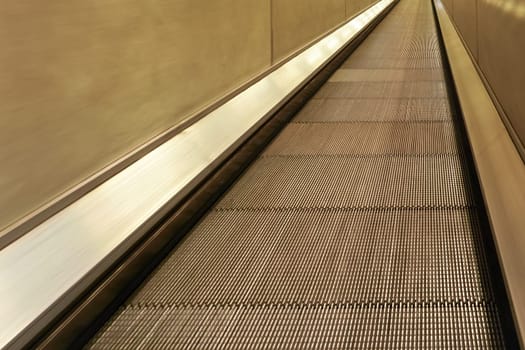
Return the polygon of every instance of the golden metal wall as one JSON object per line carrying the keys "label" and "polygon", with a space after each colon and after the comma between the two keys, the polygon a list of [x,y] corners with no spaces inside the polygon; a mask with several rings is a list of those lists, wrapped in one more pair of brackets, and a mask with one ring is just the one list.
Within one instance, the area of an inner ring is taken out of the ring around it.
{"label": "golden metal wall", "polygon": [[525,57],[525,0],[446,0],[445,4],[448,12],[488,82],[522,144],[525,144],[525,65],[523,64]]}
{"label": "golden metal wall", "polygon": [[178,124],[225,94],[266,70],[277,60],[285,57],[341,23],[347,17],[345,0],[217,0],[211,1],[169,0],[66,0],[44,1],[17,0],[3,3],[0,18],[0,229],[23,217],[164,131]]}

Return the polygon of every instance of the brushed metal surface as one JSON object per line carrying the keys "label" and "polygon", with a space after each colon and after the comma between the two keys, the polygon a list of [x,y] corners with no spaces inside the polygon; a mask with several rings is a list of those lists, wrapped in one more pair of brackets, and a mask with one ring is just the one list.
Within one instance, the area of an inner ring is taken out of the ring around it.
{"label": "brushed metal surface", "polygon": [[173,203],[177,200],[217,162],[222,158],[273,110],[321,67],[323,63],[332,57],[368,23],[391,4],[392,0],[383,0],[292,60],[170,140],[1,251],[0,258],[0,347],[19,344],[31,337],[82,291],[120,252],[130,246],[164,214]]}
{"label": "brushed metal surface", "polygon": [[520,140],[523,148],[525,145],[525,105],[524,101],[525,91],[525,67],[523,63],[525,55],[525,47],[523,39],[525,35],[525,0],[504,1],[492,0],[478,0],[478,17],[479,64],[492,89]]}
{"label": "brushed metal surface", "polygon": [[346,20],[345,13],[345,0],[326,0],[322,1],[314,0],[271,0],[272,12],[273,56],[271,60],[276,61],[292,53],[303,46],[307,43],[317,38]]}
{"label": "brushed metal surface", "polygon": [[[51,4],[34,4],[29,0],[22,0],[6,5],[0,15],[0,113],[0,165],[0,236],[16,229],[22,234],[140,157],[144,146],[150,150],[160,143],[156,138],[204,114],[206,110],[244,84],[275,67],[272,51],[278,50],[283,41],[293,41],[294,50],[300,50],[346,21],[344,0],[316,1],[275,1],[273,14],[270,1],[246,0],[220,0],[209,2],[153,0],[147,4],[134,0],[103,1],[59,0]],[[290,52],[278,57],[285,59]]]}
{"label": "brushed metal surface", "polygon": [[346,17],[349,18],[355,15],[368,6],[369,6],[375,1],[371,0],[344,0],[345,4]]}
{"label": "brushed metal surface", "polygon": [[522,100],[525,93],[525,69],[522,64],[525,51],[520,40],[525,34],[525,0],[448,0],[443,2],[462,39],[466,43],[470,53],[476,60],[478,67],[483,73],[484,82],[490,87],[490,94],[522,157],[525,162],[525,105]]}
{"label": "brushed metal surface", "polygon": [[[452,15],[455,22],[472,54],[477,60],[478,56],[478,40],[480,40],[480,33],[478,33],[478,29],[479,25],[486,26],[490,24],[486,23],[478,23],[478,4],[481,0],[463,0],[459,1],[455,0]],[[482,31],[487,30],[479,28]],[[499,27],[500,31],[501,27]]]}
{"label": "brushed metal surface", "polygon": [[196,2],[192,0],[162,1],[120,0],[116,1],[94,0],[55,0],[51,3],[22,0],[3,4],[0,13],[0,186],[0,230],[52,200],[64,192],[168,129],[176,125],[223,94],[256,75],[270,65],[270,11],[268,1],[250,0],[218,0],[210,2]]}
{"label": "brushed metal surface", "polygon": [[524,346],[525,326],[525,238],[524,232],[525,224],[525,166],[504,125],[478,73],[440,0],[435,0],[436,7],[442,32],[466,126],[480,182],[505,280],[522,346]]}

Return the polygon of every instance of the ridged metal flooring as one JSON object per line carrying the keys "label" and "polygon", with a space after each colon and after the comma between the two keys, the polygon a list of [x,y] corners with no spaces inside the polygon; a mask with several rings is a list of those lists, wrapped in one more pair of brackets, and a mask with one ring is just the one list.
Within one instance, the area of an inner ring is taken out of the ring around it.
{"label": "ridged metal flooring", "polygon": [[194,348],[339,349],[504,348],[499,309],[495,301],[478,211],[472,186],[465,165],[465,153],[457,136],[448,101],[430,1],[402,0],[214,207],[87,345],[92,348]]}

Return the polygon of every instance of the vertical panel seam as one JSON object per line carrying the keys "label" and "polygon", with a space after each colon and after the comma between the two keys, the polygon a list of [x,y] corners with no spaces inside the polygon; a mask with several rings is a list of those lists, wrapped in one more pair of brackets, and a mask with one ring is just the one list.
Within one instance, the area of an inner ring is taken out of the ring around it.
{"label": "vertical panel seam", "polygon": [[478,10],[479,4],[479,0],[475,0],[475,15],[476,25],[475,23],[476,31],[476,36],[475,41],[476,39],[476,54],[475,59],[478,63],[480,62],[479,53],[479,44],[480,46],[479,37],[479,8]]}
{"label": "vertical panel seam", "polygon": [[270,66],[273,66],[275,62],[274,51],[274,22],[273,15],[274,17],[273,10],[273,0],[269,0],[270,12]]}

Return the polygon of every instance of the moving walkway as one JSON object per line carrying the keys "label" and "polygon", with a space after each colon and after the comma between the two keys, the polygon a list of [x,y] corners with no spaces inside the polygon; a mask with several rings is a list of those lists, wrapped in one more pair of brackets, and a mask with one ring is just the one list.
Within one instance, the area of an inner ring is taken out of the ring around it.
{"label": "moving walkway", "polygon": [[[85,327],[73,344],[95,349],[110,348],[324,348],[330,349],[514,348],[519,345],[469,147],[443,55],[431,1],[400,0],[348,57],[341,57],[318,90],[310,87],[296,114],[242,172],[241,176],[222,181],[231,185],[214,200],[204,203],[191,214],[203,212],[184,236],[142,264],[144,268],[103,313]],[[59,335],[47,342],[47,346],[59,340]]]}
{"label": "moving walkway", "polygon": [[431,1],[401,1],[321,88],[200,221],[88,342],[88,348],[112,347],[275,348],[502,348],[511,346],[513,332],[503,329],[506,307],[501,301],[501,283],[495,273],[486,221],[457,110],[450,103]]}

